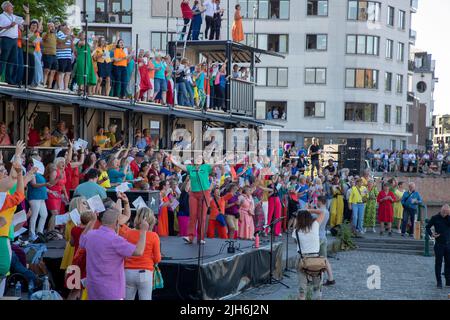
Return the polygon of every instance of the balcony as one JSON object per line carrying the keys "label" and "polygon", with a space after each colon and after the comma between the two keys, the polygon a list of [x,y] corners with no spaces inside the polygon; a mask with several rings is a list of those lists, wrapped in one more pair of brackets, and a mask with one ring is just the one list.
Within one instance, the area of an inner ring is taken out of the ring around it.
{"label": "balcony", "polygon": [[415,61],[413,61],[409,60],[408,63],[408,71],[414,72],[414,71],[416,67]]}
{"label": "balcony", "polygon": [[409,35],[409,39],[411,44],[414,45],[415,45],[417,37],[417,32],[415,30],[411,29],[410,28]]}
{"label": "balcony", "polygon": [[133,7],[132,0],[84,0],[84,8],[88,16],[88,23],[109,24],[132,24],[132,9]]}

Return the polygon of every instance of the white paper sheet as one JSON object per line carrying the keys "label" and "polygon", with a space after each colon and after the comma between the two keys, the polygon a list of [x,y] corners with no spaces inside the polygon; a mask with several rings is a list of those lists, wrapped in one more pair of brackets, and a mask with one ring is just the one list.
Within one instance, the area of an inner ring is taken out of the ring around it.
{"label": "white paper sheet", "polygon": [[27,221],[27,219],[26,212],[23,210],[19,212],[15,214],[14,213],[13,220],[13,226],[15,226],[19,224]]}
{"label": "white paper sheet", "polygon": [[130,190],[129,185],[129,184],[125,182],[117,186],[115,190],[117,191],[115,192],[120,192],[124,193]]}
{"label": "white paper sheet", "polygon": [[69,213],[69,216],[73,223],[78,226],[81,225],[81,219],[79,211],[76,209],[75,209]]}
{"label": "white paper sheet", "polygon": [[87,201],[89,205],[90,209],[96,213],[100,213],[105,211],[106,210],[101,199],[99,195],[97,195],[93,197],[87,200]]}
{"label": "white paper sheet", "polygon": [[55,216],[55,225],[58,226],[67,224],[67,223],[70,219],[70,217],[68,213],[67,213],[63,215],[59,215]]}
{"label": "white paper sheet", "polygon": [[44,175],[45,171],[45,168],[43,163],[37,160],[33,159],[33,167],[35,167],[39,170],[36,172],[42,175]]}
{"label": "white paper sheet", "polygon": [[73,145],[74,145],[74,149],[78,151],[78,150],[82,149],[86,149],[88,145],[88,142],[80,138],[79,139],[75,141]]}
{"label": "white paper sheet", "polygon": [[171,205],[172,212],[173,210],[174,212],[179,205],[179,202],[175,199],[174,199]]}
{"label": "white paper sheet", "polygon": [[147,207],[147,205],[142,197],[141,196],[139,197],[132,203],[135,208],[138,209],[142,207]]}
{"label": "white paper sheet", "polygon": [[63,150],[62,148],[56,148],[55,151],[55,159],[59,153],[59,152]]}
{"label": "white paper sheet", "polygon": [[0,192],[0,208],[2,208],[6,199],[7,193],[5,192]]}
{"label": "white paper sheet", "polygon": [[22,227],[22,228],[15,232],[14,234],[14,238],[18,237],[27,231],[27,228]]}

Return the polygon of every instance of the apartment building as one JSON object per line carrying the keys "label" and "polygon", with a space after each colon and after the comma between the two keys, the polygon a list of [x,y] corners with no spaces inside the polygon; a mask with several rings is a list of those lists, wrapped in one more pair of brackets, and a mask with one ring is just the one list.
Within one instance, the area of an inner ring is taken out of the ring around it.
{"label": "apartment building", "polygon": [[450,115],[449,114],[445,115],[437,115],[433,117],[433,121],[434,133],[433,137],[434,147],[438,149],[444,150],[448,150],[450,147]]}
{"label": "apartment building", "polygon": [[[379,0],[375,1],[351,0],[223,0],[221,5],[225,10],[221,36],[224,40],[230,36],[235,3],[241,4],[244,20],[245,42],[263,49],[276,51],[285,55],[285,59],[267,57],[256,69],[256,119],[278,121],[283,127],[280,131],[280,138],[297,146],[308,145],[312,137],[318,137],[322,143],[342,143],[348,138],[360,137],[364,139],[366,147],[385,148],[406,148],[411,134],[407,129],[409,115],[407,99],[408,93],[410,46],[414,44],[415,32],[411,31],[411,19],[417,8],[418,0]],[[177,29],[177,20],[180,16],[179,0],[77,0],[77,5],[88,12],[89,32],[104,35],[113,41],[118,32],[128,45],[135,44],[135,35],[139,34],[139,47],[165,51],[168,36],[169,40],[173,40]]]}

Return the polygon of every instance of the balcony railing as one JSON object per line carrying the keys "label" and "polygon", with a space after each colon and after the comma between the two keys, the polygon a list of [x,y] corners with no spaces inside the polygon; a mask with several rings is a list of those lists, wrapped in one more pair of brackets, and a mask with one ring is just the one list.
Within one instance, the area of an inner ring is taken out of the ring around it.
{"label": "balcony railing", "polygon": [[229,106],[228,111],[229,109],[231,113],[254,117],[254,83],[249,82],[236,79],[230,79],[229,83],[230,87]]}
{"label": "balcony railing", "polygon": [[125,11],[109,12],[103,11],[87,12],[88,16],[88,22],[90,23],[94,23],[117,24],[132,24],[132,12],[131,10],[129,11]]}

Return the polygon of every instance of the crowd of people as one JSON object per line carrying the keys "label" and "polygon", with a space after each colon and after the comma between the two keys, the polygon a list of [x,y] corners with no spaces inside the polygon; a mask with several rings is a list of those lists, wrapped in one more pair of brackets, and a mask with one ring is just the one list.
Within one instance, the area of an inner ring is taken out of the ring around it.
{"label": "crowd of people", "polygon": [[[126,46],[119,33],[115,35],[117,39],[115,43],[108,43],[106,38],[101,36],[88,37],[85,32],[72,28],[67,23],[57,20],[49,21],[44,28],[43,20],[30,19],[29,8],[24,5],[25,19],[14,15],[14,7],[11,2],[5,0],[2,4],[3,12],[0,16],[1,39],[0,74],[8,84],[56,89],[72,93],[111,96],[123,99],[133,99],[141,101],[201,108],[225,109],[225,92],[229,77],[249,81],[249,74],[246,67],[233,66],[232,75],[227,75],[227,63],[214,62],[194,64],[185,58],[172,60],[172,57],[155,50],[136,49]],[[189,0],[180,0],[185,25],[180,41],[186,36],[189,40],[198,40],[204,16],[206,22],[205,39],[219,40],[222,17],[224,10],[220,8],[220,0],[205,0],[202,5],[199,0],[195,0],[192,7]],[[237,4],[232,33],[234,42],[243,42],[242,17]]]}
{"label": "crowd of people", "polygon": [[[87,279],[87,289],[82,297],[92,299],[134,299],[137,291],[141,299],[151,299],[151,291],[137,280],[136,270],[146,270],[145,283],[151,283],[155,266],[160,260],[159,237],[178,236],[188,244],[196,243],[203,245],[208,238],[255,240],[256,236],[267,237],[271,231],[276,238],[305,223],[300,221],[306,211],[323,217],[320,223],[320,243],[322,255],[326,247],[326,230],[338,227],[347,221],[352,225],[355,235],[375,230],[377,221],[381,224],[380,235],[397,233],[413,235],[414,220],[422,200],[413,183],[408,185],[394,178],[382,181],[381,191],[367,169],[362,176],[350,176],[347,168],[338,169],[332,161],[323,168],[317,163],[318,147],[316,142],[297,158],[282,157],[278,166],[267,165],[260,158],[256,164],[248,164],[248,157],[240,164],[232,164],[226,159],[214,165],[204,163],[202,156],[182,162],[167,152],[155,149],[150,139],[144,137],[145,147],[141,149],[130,144],[126,148],[112,125],[106,134],[101,127],[92,142],[92,148],[75,148],[72,140],[68,138],[64,123],[60,123],[57,129],[59,133],[51,135],[67,142],[67,148],[43,160],[35,149],[24,154],[25,144],[19,141],[12,163],[0,158],[0,191],[9,192],[5,199],[15,199],[13,205],[6,202],[0,212],[1,221],[0,238],[4,242],[0,256],[4,265],[8,265],[10,258],[6,244],[15,239],[10,232],[16,205],[29,211],[27,224],[29,242],[37,241],[49,232],[58,233],[68,241],[61,267],[65,269],[72,264],[79,265]],[[160,196],[159,210],[155,212],[148,208],[138,208],[134,223],[129,223],[131,211],[127,195],[119,192],[117,203],[107,197],[107,191],[113,191],[125,182],[131,190],[157,191]],[[81,226],[69,222],[64,226],[57,224],[57,217],[76,208],[81,216]],[[94,212],[87,204],[87,200],[98,195],[104,202],[105,212]],[[110,277],[105,275],[102,262],[112,258]],[[117,249],[113,255],[105,248],[117,237]],[[329,263],[327,285],[335,284]],[[17,167],[23,177],[23,187],[18,188]],[[43,162],[45,172],[37,173],[35,163]],[[305,159],[306,155],[311,159],[311,175],[305,174],[310,165]],[[76,290],[69,297],[80,298],[82,291]],[[283,219],[269,228],[270,223],[279,218]],[[9,266],[0,273],[6,276]],[[113,149],[104,149],[107,144]],[[85,252],[96,252],[92,256]],[[118,236],[112,231],[119,230]]]}
{"label": "crowd of people", "polygon": [[377,172],[409,172],[429,174],[433,174],[450,173],[450,152],[441,150],[432,151],[432,150],[393,150],[385,149],[386,150],[375,149],[377,150],[367,149],[365,155],[367,162],[368,160],[372,169]]}

